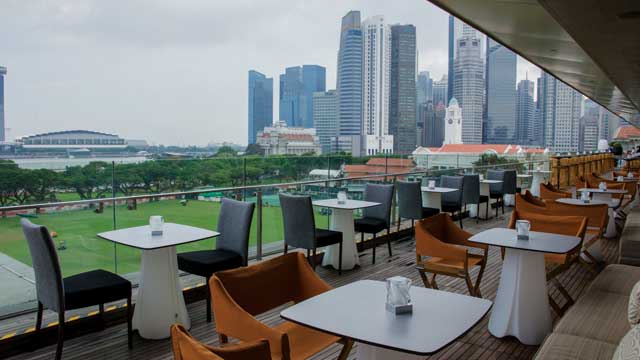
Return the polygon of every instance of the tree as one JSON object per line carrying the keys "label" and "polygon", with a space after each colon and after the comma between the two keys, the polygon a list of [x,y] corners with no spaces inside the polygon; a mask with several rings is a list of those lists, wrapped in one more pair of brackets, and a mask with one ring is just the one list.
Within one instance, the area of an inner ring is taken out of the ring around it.
{"label": "tree", "polygon": [[54,194],[55,189],[60,183],[59,174],[53,171],[46,169],[29,170],[23,175],[25,179],[23,183],[24,190],[27,194],[27,199],[39,203],[44,202]]}
{"label": "tree", "polygon": [[237,154],[237,150],[229,146],[224,146],[220,147],[217,151],[215,155],[217,157],[235,157]]}
{"label": "tree", "polygon": [[92,162],[85,166],[78,166],[68,167],[64,173],[64,177],[65,185],[75,190],[82,199],[91,199],[103,197],[111,188],[111,166],[105,162]]}
{"label": "tree", "polygon": [[264,154],[264,152],[262,148],[259,144],[255,143],[251,144],[249,144],[245,150],[245,154],[246,156],[255,155],[263,156]]}

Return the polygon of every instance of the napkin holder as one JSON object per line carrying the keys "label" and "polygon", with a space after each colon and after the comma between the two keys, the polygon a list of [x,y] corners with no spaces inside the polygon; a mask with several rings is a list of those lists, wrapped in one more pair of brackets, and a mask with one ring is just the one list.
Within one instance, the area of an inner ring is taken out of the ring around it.
{"label": "napkin holder", "polygon": [[412,314],[413,306],[410,296],[411,279],[399,276],[394,276],[386,280],[387,289],[385,310],[395,315],[408,314]]}
{"label": "napkin holder", "polygon": [[411,314],[413,309],[413,305],[411,302],[405,305],[395,305],[388,303],[386,303],[386,310],[391,313],[395,315],[407,314]]}

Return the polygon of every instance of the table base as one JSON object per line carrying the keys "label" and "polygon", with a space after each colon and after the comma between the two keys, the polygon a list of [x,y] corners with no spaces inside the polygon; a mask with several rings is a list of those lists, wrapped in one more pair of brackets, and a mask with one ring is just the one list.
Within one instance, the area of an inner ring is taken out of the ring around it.
{"label": "table base", "polygon": [[140,283],[133,318],[133,328],[138,330],[141,337],[148,339],[164,339],[170,337],[170,326],[175,323],[180,323],[189,330],[191,323],[185,304],[181,286],[178,275],[176,247],[168,247],[159,249],[142,251],[140,277]]}
{"label": "table base", "polygon": [[367,359],[368,360],[415,360],[424,359],[424,357],[396,351],[383,348],[362,343],[357,343],[357,354],[356,358],[359,360]]}
{"label": "table base", "polygon": [[437,192],[433,192],[423,191],[422,194],[422,203],[424,207],[434,208],[437,209],[441,210],[441,193]]}
{"label": "table base", "polygon": [[[332,208],[332,211],[330,229],[333,230],[342,232],[343,236],[343,249],[342,270],[348,270],[352,269],[357,265],[359,265],[359,259],[354,238],[355,234],[354,229],[353,210]],[[335,244],[326,248],[322,264],[324,266],[332,265],[337,270],[339,267],[339,245]]]}
{"label": "table base", "polygon": [[552,331],[552,322],[547,291],[544,254],[540,252],[533,252],[507,248],[505,253],[499,286],[489,322],[489,330],[492,335],[500,338],[511,335],[520,340],[523,344],[532,345],[540,345],[547,334]]}

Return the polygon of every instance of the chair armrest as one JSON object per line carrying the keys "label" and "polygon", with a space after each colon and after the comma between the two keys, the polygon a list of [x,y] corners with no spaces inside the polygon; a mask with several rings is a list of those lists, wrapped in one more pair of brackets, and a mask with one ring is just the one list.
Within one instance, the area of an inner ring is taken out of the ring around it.
{"label": "chair armrest", "polygon": [[447,230],[448,236],[445,242],[451,244],[460,245],[468,247],[483,249],[488,249],[488,245],[471,242],[468,239],[474,235],[458,227],[455,223],[451,222],[448,226]]}
{"label": "chair armrest", "polygon": [[417,228],[416,233],[416,252],[418,256],[428,256],[460,261],[466,261],[467,257],[467,249],[456,245],[448,244],[443,242],[424,230]]}
{"label": "chair armrest", "polygon": [[260,339],[268,339],[273,354],[280,354],[283,350],[283,344],[288,343],[288,338],[286,334],[268,326],[258,320],[239,306],[231,297],[224,287],[221,281],[215,275],[210,278],[209,284],[211,291],[212,304],[214,313],[217,333],[227,335],[245,341],[254,341]]}

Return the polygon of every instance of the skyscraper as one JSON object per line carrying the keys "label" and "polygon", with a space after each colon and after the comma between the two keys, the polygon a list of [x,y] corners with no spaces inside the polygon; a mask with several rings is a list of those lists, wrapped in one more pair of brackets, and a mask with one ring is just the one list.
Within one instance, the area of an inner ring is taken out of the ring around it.
{"label": "skyscraper", "polygon": [[6,141],[5,126],[4,103],[4,77],[8,70],[4,67],[0,66],[0,142]]}
{"label": "skyscraper", "polygon": [[385,22],[383,16],[374,16],[364,21],[362,25],[363,41],[363,126],[362,133],[364,137],[364,147],[366,155],[374,155],[380,153],[393,153],[393,137],[389,132],[389,101],[391,66],[391,34],[390,27]]}
{"label": "skyscraper", "polygon": [[423,114],[424,134],[423,146],[430,147],[438,147],[442,146],[444,139],[444,120],[446,109],[443,103],[441,102],[434,106],[433,102],[429,101],[421,106],[425,109],[421,113]]}
{"label": "skyscraper", "polygon": [[485,137],[482,143],[497,144],[513,143],[516,139],[516,69],[517,61],[516,54],[509,49],[487,37],[486,66],[486,122],[484,125],[484,131]]}
{"label": "skyscraper", "polygon": [[326,92],[317,92],[313,93],[313,122],[316,129],[316,133],[319,138],[323,153],[331,153],[338,149],[332,149],[332,139],[335,139],[338,135],[338,98],[335,90],[330,90]]}
{"label": "skyscraper", "polygon": [[362,81],[363,41],[360,15],[360,11],[351,11],[342,18],[340,41],[340,46],[338,54],[337,69],[337,80],[336,89],[338,97],[339,124],[338,133],[341,136],[354,136],[362,134],[362,119],[363,85]]}
{"label": "skyscraper", "polygon": [[326,88],[325,82],[326,76],[326,72],[324,67],[317,65],[303,65],[302,67],[298,66],[285,68],[285,73],[280,75],[280,93],[279,106],[280,121],[285,121],[289,127],[302,127],[309,128],[313,127],[313,115],[312,108],[314,92],[324,92]]}
{"label": "skyscraper", "polygon": [[424,104],[429,101],[433,101],[433,81],[430,75],[429,71],[421,71],[418,75],[416,87],[416,99],[417,105]]}
{"label": "skyscraper", "polygon": [[594,102],[588,99],[586,99],[583,103],[584,112],[580,119],[579,144],[579,151],[592,151],[597,150],[597,146],[598,146],[600,106]]}
{"label": "skyscraper", "polygon": [[448,88],[448,80],[447,75],[443,75],[442,79],[433,83],[433,103],[435,107],[441,102],[445,107],[448,103]]}
{"label": "skyscraper", "polygon": [[392,35],[391,44],[391,65],[390,94],[389,133],[394,137],[394,152],[400,154],[410,154],[416,147],[416,40],[416,28],[412,25],[392,25],[391,30]]}
{"label": "skyscraper", "polygon": [[526,79],[520,81],[517,86],[516,107],[516,143],[522,145],[532,145],[536,144],[534,133],[535,121],[534,85],[533,81]]}
{"label": "skyscraper", "polygon": [[460,144],[464,142],[463,135],[463,121],[460,107],[455,97],[449,101],[449,105],[446,109],[446,112],[444,120],[444,144]]}
{"label": "skyscraper", "polygon": [[265,126],[271,126],[273,123],[273,79],[265,77],[266,76],[254,70],[249,70],[248,76],[248,143],[252,144],[256,142],[256,136],[258,132],[263,130]]}
{"label": "skyscraper", "polygon": [[[449,100],[453,97],[453,89],[454,87],[453,82],[455,77],[454,74],[454,55],[456,46],[455,35],[455,25],[456,21],[453,15],[449,15],[448,30],[448,71],[447,82],[446,101],[444,101],[445,106],[447,105]],[[436,105],[438,103],[434,102]]]}
{"label": "skyscraper", "polygon": [[454,96],[460,104],[462,115],[462,142],[468,144],[478,144],[482,142],[483,109],[484,97],[484,61],[482,55],[482,41],[480,36],[477,31],[466,24],[463,24],[462,36],[457,40],[454,64],[453,98]]}
{"label": "skyscraper", "polygon": [[542,108],[541,108],[544,127],[544,146],[555,152],[562,152],[579,151],[579,146],[580,116],[582,99],[582,95],[567,85],[543,71],[541,83]]}

